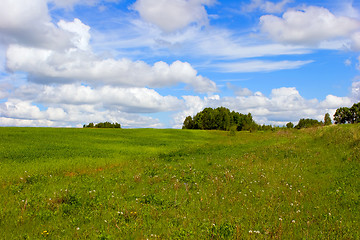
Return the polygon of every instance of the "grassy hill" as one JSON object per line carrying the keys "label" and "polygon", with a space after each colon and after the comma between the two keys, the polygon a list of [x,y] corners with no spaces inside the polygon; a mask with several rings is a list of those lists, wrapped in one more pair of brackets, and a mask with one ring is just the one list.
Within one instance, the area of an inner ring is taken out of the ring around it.
{"label": "grassy hill", "polygon": [[212,131],[140,129],[64,129],[42,128],[0,128],[0,231],[3,239],[228,239],[360,239],[360,125],[343,125],[312,129],[271,132],[239,132],[234,136],[229,136],[228,132]]}

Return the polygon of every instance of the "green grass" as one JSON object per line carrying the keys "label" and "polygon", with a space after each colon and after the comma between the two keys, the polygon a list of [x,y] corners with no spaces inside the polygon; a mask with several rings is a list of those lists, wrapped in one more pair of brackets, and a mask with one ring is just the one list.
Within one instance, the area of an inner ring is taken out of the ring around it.
{"label": "green grass", "polygon": [[312,129],[271,132],[239,132],[230,137],[228,132],[207,131],[139,129],[65,129],[39,128],[0,128],[0,230],[2,239],[223,239],[360,239],[360,166],[360,125],[344,125]]}

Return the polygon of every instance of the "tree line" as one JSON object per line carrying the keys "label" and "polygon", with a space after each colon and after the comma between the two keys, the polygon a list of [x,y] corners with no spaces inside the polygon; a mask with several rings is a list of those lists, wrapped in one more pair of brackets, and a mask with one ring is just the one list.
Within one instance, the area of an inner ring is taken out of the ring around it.
{"label": "tree line", "polygon": [[360,122],[360,101],[359,103],[353,104],[354,105],[350,108],[346,107],[342,107],[337,109],[334,115],[334,118],[335,124],[342,124],[349,123],[351,124]]}
{"label": "tree line", "polygon": [[[253,119],[251,113],[243,114],[230,110],[224,107],[212,108],[208,107],[203,110],[192,117],[188,115],[184,120],[182,128],[185,129],[217,130],[223,130],[227,131],[231,130],[240,131],[254,131],[259,130],[261,131],[272,130],[272,131],[283,128],[293,128],[298,129],[322,126],[331,125],[332,121],[329,113],[326,113],[324,117],[324,121],[319,121],[315,119],[300,119],[296,127],[291,121],[285,125],[287,126],[279,127],[268,125],[258,125]],[[343,107],[336,110],[334,117],[334,124],[355,123],[360,123],[360,102],[355,104],[350,108]]]}
{"label": "tree line", "polygon": [[188,116],[186,117],[183,124],[183,129],[190,129],[213,130],[223,130],[228,131],[232,128],[234,128],[238,131],[247,130],[251,131],[256,130],[260,127],[255,122],[252,117],[251,113],[246,114],[242,114],[234,111],[230,111],[230,110],[224,107],[219,107],[215,109],[208,107],[198,113],[194,117]]}
{"label": "tree line", "polygon": [[83,128],[121,128],[121,125],[120,124],[116,122],[117,123],[103,122],[99,122],[101,123],[93,124],[95,123],[90,123],[87,125],[83,125]]}

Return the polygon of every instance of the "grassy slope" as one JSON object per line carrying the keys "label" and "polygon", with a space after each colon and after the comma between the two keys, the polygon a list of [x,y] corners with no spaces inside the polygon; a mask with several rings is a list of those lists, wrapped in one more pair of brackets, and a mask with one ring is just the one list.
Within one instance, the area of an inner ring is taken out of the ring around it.
{"label": "grassy slope", "polygon": [[126,239],[162,238],[183,239],[227,239],[266,238],[297,239],[301,238],[316,239],[360,239],[359,199],[360,185],[360,125],[347,125],[297,131],[247,133],[241,131],[233,138],[225,132],[208,131],[136,129],[132,130],[110,129],[58,129],[36,128],[0,128],[0,231],[5,239],[41,238]]}

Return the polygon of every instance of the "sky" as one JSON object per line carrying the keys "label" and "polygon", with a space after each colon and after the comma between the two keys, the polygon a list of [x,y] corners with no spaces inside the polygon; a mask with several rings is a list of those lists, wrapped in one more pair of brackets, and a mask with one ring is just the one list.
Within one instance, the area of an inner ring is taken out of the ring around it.
{"label": "sky", "polygon": [[186,116],[193,116],[206,107],[216,108],[222,106],[244,114],[250,113],[258,124],[284,125],[288,122],[297,123],[302,117],[323,120],[326,113],[333,115],[338,107],[349,107],[360,101],[360,0],[352,0],[153,0],[1,0],[0,17],[0,126],[69,127],[80,127],[91,122],[118,122],[125,128],[181,128]]}

